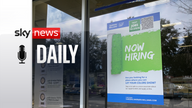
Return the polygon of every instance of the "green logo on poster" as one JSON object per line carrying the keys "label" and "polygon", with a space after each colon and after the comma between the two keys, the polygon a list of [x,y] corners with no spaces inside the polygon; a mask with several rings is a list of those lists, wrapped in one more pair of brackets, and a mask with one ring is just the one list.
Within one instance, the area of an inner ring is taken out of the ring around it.
{"label": "green logo on poster", "polygon": [[136,20],[129,21],[129,32],[138,31],[140,30],[140,19],[136,19]]}

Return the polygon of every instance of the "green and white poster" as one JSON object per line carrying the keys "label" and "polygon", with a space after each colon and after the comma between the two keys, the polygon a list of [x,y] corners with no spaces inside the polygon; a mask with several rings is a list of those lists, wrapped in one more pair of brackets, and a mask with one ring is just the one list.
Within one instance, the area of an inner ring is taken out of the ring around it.
{"label": "green and white poster", "polygon": [[153,13],[155,14],[146,15],[138,17],[110,23],[107,25],[108,33],[108,38],[107,36],[108,42],[107,48],[108,70],[107,75],[108,89],[108,102],[132,103],[163,105],[164,103],[163,91],[162,70],[161,40],[160,21],[160,13]]}

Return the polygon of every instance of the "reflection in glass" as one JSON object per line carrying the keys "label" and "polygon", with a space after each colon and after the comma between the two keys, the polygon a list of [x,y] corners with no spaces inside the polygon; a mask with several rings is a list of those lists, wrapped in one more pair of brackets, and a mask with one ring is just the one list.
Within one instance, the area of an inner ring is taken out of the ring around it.
{"label": "reflection in glass", "polygon": [[[142,5],[135,7],[122,10],[120,11],[121,7],[116,8],[116,12],[113,12],[111,7],[111,13],[105,12],[109,14],[106,14],[90,18],[90,32],[97,35],[100,41],[107,39],[107,23],[123,20],[129,18],[133,18],[139,16],[160,12],[161,22],[161,42],[162,52],[163,78],[164,100],[164,106],[152,105],[137,104],[119,103],[107,103],[107,107],[114,108],[125,108],[129,107],[134,108],[160,108],[164,107],[177,108],[192,108],[192,54],[191,56],[192,50],[192,28],[191,30],[192,25],[191,18],[192,10],[191,5],[192,7],[192,0],[170,0],[169,2],[158,4],[159,5],[149,6]],[[105,97],[106,89],[106,83],[100,88],[99,83],[98,85],[98,80],[91,80],[91,82],[98,90],[97,94],[99,95],[90,94],[89,105],[96,107],[104,107],[106,104],[106,95]],[[106,74],[106,69],[105,71],[101,70],[97,70],[94,74],[90,74],[90,79],[99,79],[98,74],[101,73]],[[100,61],[106,60],[105,61],[106,64],[107,59],[100,58]],[[102,69],[107,67],[102,65]],[[106,77],[103,77],[105,81],[107,81]],[[103,57],[103,54],[100,54],[100,57]],[[92,16],[95,12],[91,12]],[[125,6],[122,4],[122,8]],[[110,8],[109,8],[105,10],[110,10]]]}
{"label": "reflection in glass", "polygon": [[[46,39],[48,40],[40,39],[34,39],[33,42],[33,99],[33,108],[45,107],[50,108],[57,108],[66,107],[75,108],[79,108],[80,96],[80,56],[81,48],[80,44],[81,40],[81,5],[82,1],[80,0],[73,1],[53,0],[44,1],[42,0],[33,1],[33,27],[53,27],[60,28],[61,32],[61,39]],[[52,62],[49,64],[36,64],[36,46],[39,44],[47,45],[46,46],[48,49],[50,45],[55,45],[56,47],[59,45],[67,45],[67,58],[70,62],[69,64],[53,64]],[[75,60],[75,63],[71,63],[71,55],[69,49],[68,45],[70,45],[74,48],[75,45],[79,45],[78,48]],[[41,87],[40,90],[37,86]],[[37,95],[39,95],[37,100]]]}

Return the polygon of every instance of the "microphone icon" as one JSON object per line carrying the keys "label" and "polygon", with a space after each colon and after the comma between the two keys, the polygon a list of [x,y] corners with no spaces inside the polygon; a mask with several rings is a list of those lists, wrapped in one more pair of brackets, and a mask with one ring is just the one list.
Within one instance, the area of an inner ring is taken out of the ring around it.
{"label": "microphone icon", "polygon": [[21,62],[18,63],[21,64],[25,64],[25,62],[23,62],[26,58],[27,55],[25,51],[25,46],[24,45],[20,45],[19,47],[18,58]]}

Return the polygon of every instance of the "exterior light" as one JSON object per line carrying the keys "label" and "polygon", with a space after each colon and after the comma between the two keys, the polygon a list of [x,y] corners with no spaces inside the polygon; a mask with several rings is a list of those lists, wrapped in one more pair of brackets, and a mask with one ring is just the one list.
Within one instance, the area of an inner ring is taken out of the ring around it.
{"label": "exterior light", "polygon": [[181,47],[192,47],[192,45],[186,45],[184,46],[178,46]]}
{"label": "exterior light", "polygon": [[172,37],[172,39],[176,39],[187,38],[189,36],[183,36],[179,37]]}
{"label": "exterior light", "polygon": [[162,25],[162,27],[166,27],[178,25],[183,24],[181,22],[177,22],[177,23],[168,24]]}

